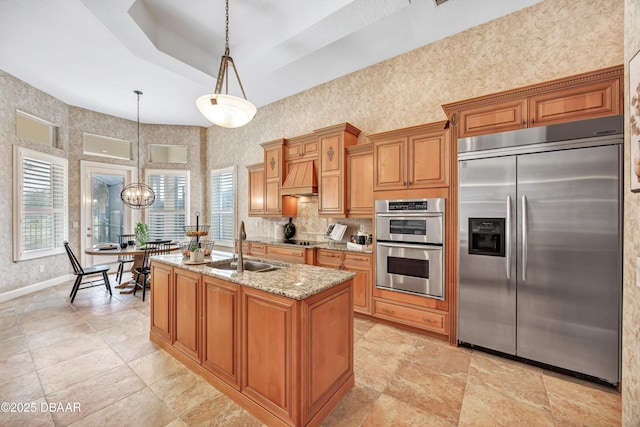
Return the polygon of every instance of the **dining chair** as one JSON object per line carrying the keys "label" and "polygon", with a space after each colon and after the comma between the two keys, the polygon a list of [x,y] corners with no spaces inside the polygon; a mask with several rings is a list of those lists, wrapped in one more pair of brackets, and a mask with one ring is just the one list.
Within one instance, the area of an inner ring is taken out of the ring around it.
{"label": "dining chair", "polygon": [[[78,290],[104,285],[108,291],[111,296],[112,294],[110,284],[107,272],[110,270],[110,266],[106,265],[95,265],[91,267],[83,268],[80,264],[73,252],[69,246],[68,241],[64,241],[63,243],[76,277],[75,281],[70,294],[71,299],[71,303],[73,303]],[[96,279],[85,281],[83,281],[84,277],[89,276],[96,275],[101,273],[102,279]],[[88,285],[84,287],[79,287],[82,285]]]}
{"label": "dining chair", "polygon": [[164,255],[170,253],[170,243],[146,243],[141,267],[135,268],[136,275],[134,285],[134,290],[133,294],[135,295],[138,288],[142,288],[142,301],[144,301],[146,292],[147,284],[151,271],[150,268],[150,257],[157,255]]}
{"label": "dining chair", "polygon": [[[117,260],[118,264],[118,268],[115,279],[118,281],[118,284],[121,284],[124,270],[124,264],[133,263],[134,259],[133,255],[119,255]],[[123,234],[119,236],[119,244],[127,243],[132,240],[135,240],[135,234]]]}

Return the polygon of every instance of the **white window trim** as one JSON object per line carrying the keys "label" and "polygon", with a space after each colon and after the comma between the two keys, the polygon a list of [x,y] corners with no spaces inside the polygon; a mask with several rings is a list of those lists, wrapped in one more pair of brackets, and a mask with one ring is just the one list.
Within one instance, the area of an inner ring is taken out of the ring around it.
{"label": "white window trim", "polygon": [[[226,168],[212,170],[210,173],[209,186],[211,186],[211,181],[213,177],[219,175],[231,172],[233,176],[233,210],[232,208],[234,237],[231,241],[221,240],[217,240],[212,236],[210,236],[211,240],[215,240],[215,245],[218,245],[231,248],[235,247],[235,231],[237,227],[236,221],[237,217],[237,185],[238,175],[236,166],[231,166]],[[212,205],[212,200],[209,200],[210,222],[212,222],[212,216],[214,211]],[[209,196],[211,199],[211,188],[209,188]]]}
{"label": "white window trim", "polygon": [[190,204],[191,199],[190,194],[190,170],[178,169],[145,169],[145,181],[147,185],[150,185],[150,176],[154,175],[177,176],[185,176],[185,225],[189,225],[190,211]]}
{"label": "white window trim", "polygon": [[[14,171],[13,175],[14,183],[13,187],[14,195],[13,199],[14,203],[13,216],[14,214],[13,229],[13,261],[21,261],[65,253],[63,241],[68,239],[68,222],[69,218],[68,207],[68,163],[67,159],[14,145],[13,153],[14,167]],[[23,251],[23,218],[25,210],[24,208],[22,179],[23,179],[23,158],[30,158],[41,161],[57,164],[63,167],[63,182],[65,182],[63,200],[63,238],[58,242],[54,242],[54,248],[27,251]]]}

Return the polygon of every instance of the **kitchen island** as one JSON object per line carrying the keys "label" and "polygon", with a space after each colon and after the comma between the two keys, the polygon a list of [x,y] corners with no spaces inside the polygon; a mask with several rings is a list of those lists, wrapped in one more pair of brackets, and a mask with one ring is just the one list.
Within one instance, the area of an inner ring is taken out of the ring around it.
{"label": "kitchen island", "polygon": [[344,271],[299,264],[285,264],[277,261],[249,259],[270,264],[270,268],[240,273],[228,269],[230,254],[214,251],[208,264],[192,264],[180,255],[154,256],[151,266],[151,340],[268,425],[298,426],[317,425],[324,419],[353,385],[353,273]]}

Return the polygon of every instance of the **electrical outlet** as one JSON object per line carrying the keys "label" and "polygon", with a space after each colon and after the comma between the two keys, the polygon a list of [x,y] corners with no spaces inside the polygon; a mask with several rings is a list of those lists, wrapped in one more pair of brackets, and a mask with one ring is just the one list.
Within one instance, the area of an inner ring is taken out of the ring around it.
{"label": "electrical outlet", "polygon": [[39,270],[42,274],[44,271],[44,265],[40,265],[39,268]]}

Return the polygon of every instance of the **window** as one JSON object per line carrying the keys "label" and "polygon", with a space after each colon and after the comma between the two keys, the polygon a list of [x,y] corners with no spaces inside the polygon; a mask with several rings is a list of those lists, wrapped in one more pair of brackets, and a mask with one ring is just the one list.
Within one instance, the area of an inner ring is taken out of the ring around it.
{"label": "window", "polygon": [[63,241],[67,238],[67,226],[68,220],[67,205],[68,201],[67,190],[67,160],[62,158],[19,147],[14,145],[14,180],[15,184],[14,195],[14,261],[19,261],[64,253]]}
{"label": "window", "polygon": [[83,153],[86,154],[104,157],[130,160],[132,159],[131,152],[132,143],[130,141],[102,136],[89,133],[83,133]]}
{"label": "window", "polygon": [[184,231],[185,221],[189,214],[188,210],[189,190],[189,171],[183,170],[150,170],[146,171],[148,185],[152,188],[156,195],[156,201],[148,208],[147,217],[147,223],[149,227],[149,234],[150,240],[164,239],[181,240],[185,237]]}
{"label": "window", "polygon": [[27,113],[17,110],[16,113],[16,136],[27,139],[47,145],[47,146],[56,147],[57,141],[57,127],[53,124]]}
{"label": "window", "polygon": [[169,145],[149,144],[150,163],[180,163],[185,164],[188,162],[187,147],[182,145]]}
{"label": "window", "polygon": [[223,169],[211,171],[211,213],[210,238],[218,244],[231,247],[234,247],[234,224],[235,190],[236,172],[234,167]]}

